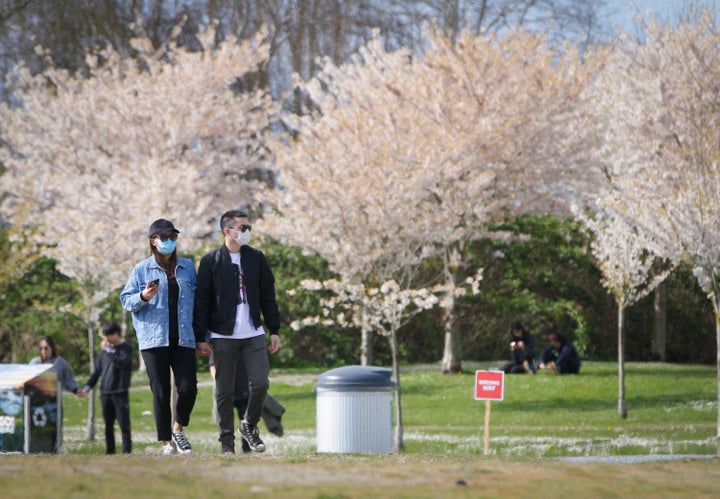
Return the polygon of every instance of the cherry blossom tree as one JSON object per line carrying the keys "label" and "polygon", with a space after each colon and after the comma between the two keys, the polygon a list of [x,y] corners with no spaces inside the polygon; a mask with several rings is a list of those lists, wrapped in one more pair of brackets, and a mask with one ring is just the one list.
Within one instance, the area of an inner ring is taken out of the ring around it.
{"label": "cherry blossom tree", "polygon": [[[276,211],[263,221],[263,229],[279,240],[325,257],[343,285],[367,291],[393,282],[399,293],[421,293],[416,280],[420,265],[432,256],[443,262],[443,271],[424,288],[436,284],[444,288],[439,303],[445,314],[445,350],[441,370],[447,372],[461,370],[459,343],[453,317],[458,289],[472,271],[463,268],[465,245],[486,234],[485,223],[490,214],[542,205],[561,180],[552,173],[560,171],[570,179],[582,163],[568,145],[576,117],[572,104],[596,65],[581,65],[575,51],[559,53],[545,47],[542,37],[515,31],[506,37],[461,35],[453,40],[428,31],[428,48],[420,59],[404,49],[388,53],[377,38],[363,48],[355,61],[341,67],[328,62],[318,76],[302,87],[316,104],[319,113],[301,118],[294,124],[298,139],[275,148],[280,189],[263,193],[262,200]],[[351,303],[359,302],[360,311],[352,316],[362,331],[386,332],[392,344],[402,317],[419,310],[393,298],[384,302],[383,313],[371,293],[353,293]],[[386,327],[370,322],[375,315]],[[540,180],[555,179],[555,186]],[[396,359],[393,371],[399,377]]]}
{"label": "cherry blossom tree", "polygon": [[24,106],[18,108],[1,107],[3,132],[16,151],[0,150],[8,172],[3,179],[4,190],[9,193],[3,205],[3,213],[17,230],[36,229],[36,242],[50,245],[48,254],[59,261],[60,270],[85,284],[89,303],[95,303],[123,283],[131,264],[148,252],[143,243],[148,225],[157,217],[171,218],[183,229],[183,251],[195,251],[213,228],[212,218],[240,197],[248,197],[257,184],[252,175],[263,166],[268,155],[263,136],[275,108],[264,91],[241,94],[232,91],[231,85],[247,71],[251,71],[268,55],[259,38],[239,45],[232,38],[219,46],[212,45],[214,34],[211,29],[202,35],[203,51],[190,53],[171,44],[156,51],[147,39],[133,41],[140,55],[138,60],[123,59],[110,50],[100,58],[91,58],[92,73],[86,79],[54,68],[34,77],[22,66],[17,70],[24,88],[18,90]]}
{"label": "cherry blossom tree", "polygon": [[[652,19],[646,24],[643,38],[622,37],[597,89],[594,107],[604,132],[604,147],[596,153],[605,166],[609,188],[600,197],[602,205],[613,215],[627,220],[627,225],[642,232],[642,240],[650,241],[659,254],[674,261],[689,261],[694,268],[694,273],[713,304],[717,320],[718,376],[720,381],[720,225],[720,122],[720,50],[720,34],[712,11],[689,10],[675,26],[661,24]],[[720,444],[720,412],[718,418],[718,438]]]}
{"label": "cherry blossom tree", "polygon": [[667,277],[674,267],[671,262],[665,261],[659,256],[663,249],[655,247],[652,241],[643,241],[641,232],[627,224],[626,220],[605,216],[601,213],[596,213],[594,217],[578,214],[595,236],[590,246],[602,275],[602,283],[614,297],[617,307],[618,369],[618,415],[625,420],[627,416],[627,403],[625,398],[624,315],[627,308],[651,292]]}
{"label": "cherry blossom tree", "polygon": [[264,136],[276,107],[263,89],[241,93],[232,90],[240,78],[267,58],[267,48],[259,37],[239,44],[232,37],[217,45],[212,28],[199,34],[200,51],[190,52],[171,43],[156,50],[147,38],[132,40],[138,57],[126,60],[110,49],[88,59],[89,75],[74,75],[48,64],[50,69],[34,76],[22,65],[15,70],[16,95],[23,105],[16,107],[0,106],[2,134],[11,147],[0,148],[0,160],[8,170],[3,177],[2,213],[17,233],[29,233],[45,254],[57,260],[59,270],[78,281],[84,299],[91,356],[94,349],[92,333],[100,313],[98,305],[109,292],[123,285],[134,262],[149,254],[146,230],[154,218],[172,219],[181,231],[180,252],[198,251],[214,228],[214,217],[241,199],[249,199],[258,182],[257,173],[266,167],[269,156]]}
{"label": "cherry blossom tree", "polygon": [[[322,72],[304,87],[318,107],[320,116],[308,116],[294,124],[300,135],[288,148],[276,148],[281,191],[265,194],[264,200],[275,206],[280,216],[268,223],[267,230],[277,238],[325,256],[337,273],[351,281],[370,275],[380,283],[434,255],[443,262],[443,273],[436,278],[446,284],[459,283],[471,270],[463,268],[465,244],[486,234],[484,224],[490,214],[556,203],[558,188],[567,190],[585,170],[580,148],[570,142],[578,116],[572,104],[598,65],[581,62],[570,46],[562,54],[548,48],[540,36],[515,31],[504,36],[472,36],[464,32],[453,41],[438,33],[428,32],[428,48],[420,59],[405,50],[386,52],[377,38],[363,48],[354,62],[340,67],[327,62]],[[454,299],[445,301],[445,344],[441,371],[449,372],[461,370],[458,332],[454,320]]]}

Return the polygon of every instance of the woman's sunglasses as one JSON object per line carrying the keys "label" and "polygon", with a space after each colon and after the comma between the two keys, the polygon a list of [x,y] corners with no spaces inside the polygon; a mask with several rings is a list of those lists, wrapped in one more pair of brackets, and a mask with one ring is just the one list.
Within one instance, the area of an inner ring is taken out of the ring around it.
{"label": "woman's sunglasses", "polygon": [[173,241],[176,241],[178,237],[178,233],[173,232],[172,233],[159,235],[155,236],[159,238],[161,242],[165,242],[169,239]]}

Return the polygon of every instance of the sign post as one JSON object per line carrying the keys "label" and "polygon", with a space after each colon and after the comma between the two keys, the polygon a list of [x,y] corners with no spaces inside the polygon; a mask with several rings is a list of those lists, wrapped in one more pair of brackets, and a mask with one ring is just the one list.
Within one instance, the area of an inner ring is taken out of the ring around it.
{"label": "sign post", "polygon": [[485,408],[484,435],[484,455],[488,455],[489,451],[489,428],[491,405],[492,400],[502,401],[504,396],[504,371],[484,371],[476,370],[475,387],[475,393],[474,398],[477,400],[486,400]]}

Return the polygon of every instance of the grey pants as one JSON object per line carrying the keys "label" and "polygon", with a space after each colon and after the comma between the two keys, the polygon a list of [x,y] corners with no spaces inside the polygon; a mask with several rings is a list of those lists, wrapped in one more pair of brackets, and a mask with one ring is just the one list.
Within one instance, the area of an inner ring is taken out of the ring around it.
{"label": "grey pants", "polygon": [[250,389],[247,407],[244,418],[250,425],[256,425],[261,419],[264,401],[269,387],[269,363],[265,335],[260,335],[249,339],[228,339],[214,338],[209,341],[212,347],[216,372],[215,376],[216,402],[219,420],[219,441],[223,443],[234,444],[235,439],[233,394],[235,390],[236,368],[240,356],[246,368]]}

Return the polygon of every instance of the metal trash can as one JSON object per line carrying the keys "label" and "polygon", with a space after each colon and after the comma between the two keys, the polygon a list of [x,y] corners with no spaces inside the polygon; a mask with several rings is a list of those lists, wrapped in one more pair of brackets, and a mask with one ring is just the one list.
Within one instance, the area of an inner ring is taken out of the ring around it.
{"label": "metal trash can", "polygon": [[372,366],[346,366],[327,371],[320,375],[316,386],[317,400],[316,404],[317,440],[317,452],[338,453],[388,453],[392,451],[393,444],[392,427],[392,393],[395,382],[391,377],[392,369]]}
{"label": "metal trash can", "polygon": [[36,453],[59,453],[62,440],[62,399],[61,388],[52,364],[0,364],[0,453],[13,452]]}

